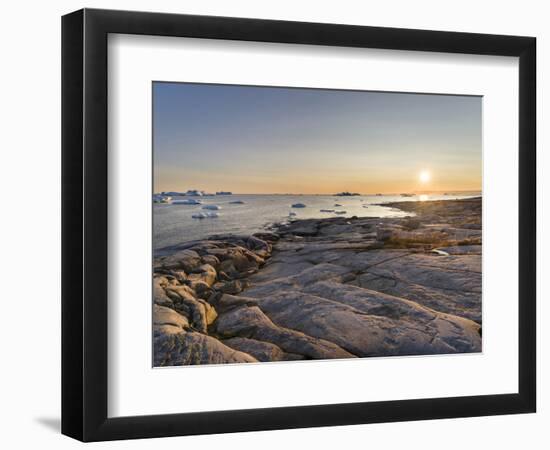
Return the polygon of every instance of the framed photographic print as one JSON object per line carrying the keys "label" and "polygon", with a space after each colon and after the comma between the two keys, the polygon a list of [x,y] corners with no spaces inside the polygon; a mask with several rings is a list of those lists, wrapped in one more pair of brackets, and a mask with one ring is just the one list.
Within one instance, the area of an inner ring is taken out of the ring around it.
{"label": "framed photographic print", "polygon": [[535,412],[536,399],[535,284],[536,182],[535,38],[232,18],[82,9],[62,18],[63,169],[62,433],[84,441],[123,439]]}

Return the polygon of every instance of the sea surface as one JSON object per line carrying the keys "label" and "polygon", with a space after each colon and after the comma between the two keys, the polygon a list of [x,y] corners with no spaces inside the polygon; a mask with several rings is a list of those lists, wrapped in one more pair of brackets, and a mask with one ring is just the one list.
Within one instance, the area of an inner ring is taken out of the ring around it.
{"label": "sea surface", "polygon": [[[396,209],[376,204],[399,201],[444,200],[467,198],[481,195],[478,193],[445,195],[440,194],[417,195],[410,197],[403,197],[399,195],[365,195],[348,197],[329,195],[221,195],[197,197],[176,196],[173,200],[190,198],[202,201],[202,205],[162,204],[153,203],[153,246],[154,250],[192,240],[203,239],[214,234],[250,234],[264,230],[273,223],[279,223],[294,219],[341,217],[404,217],[411,214]],[[200,213],[216,213],[219,217],[199,219],[191,217]],[[221,209],[214,211],[202,208],[206,205],[217,205]],[[329,209],[346,212],[339,215],[332,212],[321,212],[320,209]],[[290,206],[297,203],[305,204],[305,208],[294,208]],[[230,204],[241,200],[244,204]],[[295,212],[294,216],[288,215]]]}

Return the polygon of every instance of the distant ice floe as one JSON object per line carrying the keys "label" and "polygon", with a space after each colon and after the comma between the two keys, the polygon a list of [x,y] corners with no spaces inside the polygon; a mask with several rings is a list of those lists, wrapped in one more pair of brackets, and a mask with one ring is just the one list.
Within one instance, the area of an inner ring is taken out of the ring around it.
{"label": "distant ice floe", "polygon": [[301,203],[296,203],[291,205],[292,208],[305,208],[306,206],[305,204]]}
{"label": "distant ice floe", "polygon": [[195,219],[202,219],[213,218],[217,218],[220,216],[216,213],[209,213],[199,212],[201,213],[193,214],[191,217]]}
{"label": "distant ice floe", "polygon": [[347,211],[341,210],[337,210],[333,212],[335,213],[334,214],[342,215],[347,213]]}
{"label": "distant ice floe", "polygon": [[156,203],[170,203],[172,199],[172,197],[164,195],[160,195],[156,194],[154,195],[153,196],[153,202]]}
{"label": "distant ice floe", "polygon": [[235,200],[237,201],[232,201],[228,203],[230,204],[245,204],[245,202],[241,200]]}
{"label": "distant ice floe", "polygon": [[216,205],[205,205],[201,208],[207,210],[220,210],[221,208],[220,206]]}
{"label": "distant ice floe", "polygon": [[187,196],[203,196],[205,195],[205,191],[197,190],[189,190],[184,194]]}
{"label": "distant ice floe", "polygon": [[203,203],[199,200],[193,199],[183,199],[181,200],[174,200],[173,199],[172,204],[193,205],[200,205]]}
{"label": "distant ice floe", "polygon": [[333,195],[337,196],[358,196],[361,194],[352,192],[346,191],[342,192],[339,193]]}
{"label": "distant ice floe", "polygon": [[336,211],[333,209],[320,209],[320,212],[331,213]]}

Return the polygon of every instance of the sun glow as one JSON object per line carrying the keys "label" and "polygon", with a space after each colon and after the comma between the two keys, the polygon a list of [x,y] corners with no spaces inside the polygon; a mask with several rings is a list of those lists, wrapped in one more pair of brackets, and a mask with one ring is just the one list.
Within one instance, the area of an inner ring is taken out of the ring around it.
{"label": "sun glow", "polygon": [[427,170],[422,170],[419,175],[419,179],[421,183],[428,183],[431,179],[431,175],[429,171]]}

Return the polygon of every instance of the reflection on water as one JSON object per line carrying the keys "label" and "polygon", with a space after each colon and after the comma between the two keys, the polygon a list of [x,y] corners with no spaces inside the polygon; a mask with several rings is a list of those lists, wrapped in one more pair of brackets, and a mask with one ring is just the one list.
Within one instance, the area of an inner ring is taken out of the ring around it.
{"label": "reflection on water", "polygon": [[[409,214],[399,210],[379,205],[381,203],[400,201],[418,201],[466,198],[474,195],[425,195],[403,197],[399,195],[373,195],[342,197],[329,195],[235,195],[191,197],[200,200],[203,204],[196,205],[174,204],[153,204],[153,247],[156,249],[195,239],[202,239],[213,234],[249,234],[262,230],[267,225],[284,221],[290,217],[295,219],[338,217],[403,217]],[[220,207],[212,217],[199,219],[192,216],[207,215],[209,210],[202,207],[216,205]],[[291,205],[300,203],[304,206],[300,208],[292,208]],[[186,197],[174,197],[175,201]]]}

